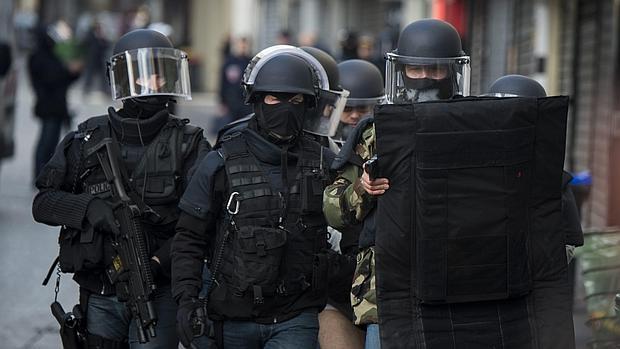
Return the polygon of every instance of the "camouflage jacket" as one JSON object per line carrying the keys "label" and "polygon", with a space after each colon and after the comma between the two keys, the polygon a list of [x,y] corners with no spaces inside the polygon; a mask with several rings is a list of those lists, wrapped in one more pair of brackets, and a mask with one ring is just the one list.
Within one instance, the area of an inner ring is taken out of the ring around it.
{"label": "camouflage jacket", "polygon": [[[376,204],[376,200],[366,193],[362,186],[360,179],[363,169],[349,162],[345,167],[340,170],[334,183],[326,187],[324,194],[323,210],[329,225],[337,229],[341,229],[362,223],[365,218],[374,208]],[[354,275],[351,293],[351,303],[354,314],[354,321],[356,325],[365,325],[378,323],[376,302],[375,271],[374,250],[372,246],[358,251],[356,268]],[[375,154],[375,132],[374,123],[369,123],[362,132],[360,140],[354,149],[356,154],[360,156],[364,162],[369,159]]]}
{"label": "camouflage jacket", "polygon": [[[361,223],[369,212],[375,207],[375,200],[363,189],[360,178],[362,174],[362,168],[349,162],[344,168],[339,171],[336,179],[333,184],[327,186],[324,192],[323,209],[328,224],[334,228],[340,229]],[[370,123],[363,132],[360,140],[355,148],[355,152],[361,157],[363,161],[370,159],[375,152],[375,136],[374,123]]]}

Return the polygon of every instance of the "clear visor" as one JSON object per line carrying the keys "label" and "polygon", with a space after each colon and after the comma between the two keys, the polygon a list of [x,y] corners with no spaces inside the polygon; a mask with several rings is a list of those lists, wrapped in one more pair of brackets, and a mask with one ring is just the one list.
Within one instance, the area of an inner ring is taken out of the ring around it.
{"label": "clear visor", "polygon": [[256,77],[262,66],[266,64],[271,59],[283,53],[287,53],[299,57],[308,63],[313,70],[318,81],[318,87],[323,90],[328,90],[330,89],[328,77],[326,72],[318,60],[311,55],[299,48],[289,45],[276,45],[266,48],[255,55],[246,68],[243,77],[243,85],[249,86],[253,85]]}
{"label": "clear visor", "polygon": [[188,57],[186,53],[180,50],[172,48],[141,48],[120,53],[111,57],[108,66],[113,100],[121,100],[134,97],[160,95],[169,95],[191,99],[191,91],[188,66]]}
{"label": "clear visor", "polygon": [[[336,126],[332,131],[332,139],[339,144],[343,144],[360,121],[374,116],[374,107],[382,101],[383,99],[358,99],[352,106],[348,101],[341,115],[340,120]],[[366,101],[362,104],[362,100]]]}
{"label": "clear visor", "polygon": [[431,100],[448,99],[455,95],[469,96],[470,90],[470,60],[468,56],[445,58],[430,58],[402,56],[392,53],[386,53],[386,101],[390,104],[396,104],[426,101]]}
{"label": "clear visor", "polygon": [[341,117],[341,115],[347,103],[347,98],[349,94],[349,90],[335,91],[329,91],[319,90],[319,95],[316,112],[305,117],[303,126],[304,130],[318,135],[332,137],[337,127]]}

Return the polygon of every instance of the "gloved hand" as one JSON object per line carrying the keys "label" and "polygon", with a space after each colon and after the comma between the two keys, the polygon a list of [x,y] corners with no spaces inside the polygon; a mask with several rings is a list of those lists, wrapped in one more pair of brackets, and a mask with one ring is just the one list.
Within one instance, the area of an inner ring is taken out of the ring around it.
{"label": "gloved hand", "polygon": [[150,264],[151,272],[153,279],[153,281],[157,280],[158,276],[161,274],[162,270],[162,268],[159,262],[154,257],[150,259]]}
{"label": "gloved hand", "polygon": [[108,233],[116,234],[120,234],[117,222],[113,214],[112,208],[102,199],[96,198],[90,202],[87,208],[86,215],[86,219],[89,224],[96,230]]}
{"label": "gloved hand", "polygon": [[201,331],[203,332],[206,325],[206,314],[204,314],[202,307],[203,304],[197,298],[191,297],[193,298],[186,298],[180,302],[177,312],[177,332],[179,340],[184,347],[189,348],[195,336],[201,335]]}

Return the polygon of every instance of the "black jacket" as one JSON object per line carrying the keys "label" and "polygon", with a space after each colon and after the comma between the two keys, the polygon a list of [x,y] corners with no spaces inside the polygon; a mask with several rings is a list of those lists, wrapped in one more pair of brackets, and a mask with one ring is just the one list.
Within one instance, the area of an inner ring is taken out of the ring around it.
{"label": "black jacket", "polygon": [[29,58],[28,63],[28,71],[35,94],[36,99],[34,112],[37,117],[61,120],[69,118],[69,113],[67,105],[67,91],[71,83],[79,77],[79,74],[70,72],[64,64],[53,51],[53,42],[42,33],[38,41],[38,47]]}
{"label": "black jacket", "polygon": [[[225,204],[225,197],[228,190],[227,178],[224,169],[225,161],[220,152],[214,150],[209,153],[198,167],[179,205],[182,211],[177,227],[177,231],[172,246],[172,260],[173,266],[172,277],[173,296],[179,304],[196,297],[203,285],[202,272],[205,257],[211,257],[208,252],[214,248],[213,244],[219,224],[224,218],[222,214],[222,208]],[[250,126],[241,130],[250,150],[260,163],[262,168],[276,191],[283,186],[280,167],[281,149],[277,146],[267,141],[254,130],[256,126],[250,121]],[[295,171],[296,153],[296,145],[289,149],[289,178],[294,178],[290,171]],[[278,311],[282,314],[293,313],[302,310],[288,304]],[[325,156],[323,160],[327,169],[334,156],[328,149],[324,148]]]}
{"label": "black jacket", "polygon": [[[83,136],[71,131],[59,144],[52,158],[46,165],[36,181],[36,186],[39,190],[33,201],[32,213],[35,220],[39,222],[54,226],[61,225],[80,230],[85,227],[85,221],[88,205],[96,197],[83,191],[81,185],[77,185],[76,193],[72,193],[73,185],[75,178],[80,178],[85,173],[76,173],[80,159],[80,141]],[[175,222],[157,228],[157,238],[149,239],[152,254],[158,257],[162,267],[163,275],[170,275],[170,245],[174,230]],[[181,182],[184,189],[189,181],[192,167],[202,159],[211,147],[201,134],[198,140],[190,144],[191,149],[184,161]],[[73,278],[83,287],[97,293],[109,293],[113,292],[102,271],[97,271],[76,273]],[[135,151],[135,145],[126,145],[121,143],[121,152]],[[135,163],[125,161],[126,170],[131,173]],[[122,136],[117,134],[118,139]]]}

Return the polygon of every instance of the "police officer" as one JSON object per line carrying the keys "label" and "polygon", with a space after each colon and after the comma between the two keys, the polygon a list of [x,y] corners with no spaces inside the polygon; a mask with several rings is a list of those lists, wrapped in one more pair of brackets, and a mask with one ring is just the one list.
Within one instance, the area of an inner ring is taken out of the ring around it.
{"label": "police officer", "polygon": [[299,56],[275,49],[259,53],[246,68],[243,79],[248,103],[252,104],[255,113],[246,126],[224,136],[217,151],[210,152],[200,165],[180,203],[181,215],[172,247],[173,263],[173,294],[179,305],[177,316],[179,337],[185,346],[190,344],[201,303],[197,299],[201,286],[202,259],[206,256],[210,262],[211,283],[207,303],[208,315],[214,322],[216,341],[225,348],[257,348],[277,346],[284,347],[316,348],[318,329],[317,313],[325,306],[328,257],[326,225],[321,210],[323,188],[328,180],[328,169],[333,156],[330,151],[304,135],[302,128],[306,116],[315,105],[323,75]]}
{"label": "police officer", "polygon": [[333,137],[339,144],[343,144],[356,125],[362,120],[373,116],[375,105],[382,103],[385,99],[384,85],[381,73],[377,67],[370,62],[358,59],[354,59],[341,62],[337,65],[340,76],[341,86],[345,89],[350,91],[336,131]]}
{"label": "police officer", "polygon": [[[303,59],[306,63],[310,64],[319,76],[319,87],[316,106],[310,109],[303,121],[303,129],[306,134],[334,152],[339,152],[339,147],[331,138],[346,103],[347,97],[349,92],[340,88],[337,64],[333,57],[324,51],[314,47],[297,47],[289,45],[276,45],[267,48],[258,53],[255,58],[275,54],[275,52],[288,53]],[[246,127],[251,115],[224,126],[218,133],[218,140],[214,148],[219,146],[219,139],[226,135]]]}
{"label": "police officer", "polygon": [[[569,264],[574,255],[575,248],[584,244],[583,233],[581,226],[578,209],[574,195],[569,185],[572,177],[568,172],[564,171],[562,181],[562,217],[561,228],[566,237],[566,247],[567,261]],[[544,87],[535,80],[526,76],[513,74],[500,77],[490,85],[487,96],[506,97],[547,97]]]}
{"label": "police officer", "polygon": [[[203,158],[210,147],[204,138],[202,129],[187,124],[188,120],[175,117],[168,112],[167,106],[173,97],[191,98],[186,54],[174,48],[168,38],[156,31],[143,29],[130,32],[121,37],[115,45],[108,69],[113,99],[123,101],[120,110],[110,107],[105,115],[91,118],[79,125],[77,132],[70,132],[62,141],[36,181],[39,192],[33,201],[33,215],[36,221],[55,226],[62,225],[60,266],[63,271],[74,273],[74,280],[80,285],[80,303],[86,315],[86,327],[88,348],[172,348],[179,344],[175,331],[176,304],[172,298],[170,287],[170,248],[178,215],[178,201],[189,180],[191,167]],[[145,344],[138,344],[136,325],[124,303],[118,300],[115,287],[109,280],[105,273],[116,253],[111,246],[114,234],[118,232],[117,220],[113,214],[110,187],[96,153],[97,142],[111,136],[119,145],[122,158],[120,162],[128,174],[124,184],[127,191],[135,193],[151,214],[142,218],[143,228],[147,238],[151,269],[157,287],[152,301],[158,318],[155,328],[157,334]],[[66,239],[73,245],[63,249],[62,245]],[[83,241],[93,229],[92,241]]]}
{"label": "police officer", "polygon": [[[389,180],[385,178],[369,178],[368,172],[364,171],[364,164],[377,154],[374,123],[371,117],[358,122],[333,164],[332,169],[337,170],[338,175],[335,181],[325,189],[324,200],[324,211],[328,224],[337,229],[345,229],[350,226],[361,225],[357,263],[351,293],[351,300],[354,312],[354,324],[366,329],[365,348],[380,348],[375,282],[375,264],[374,251],[376,198],[389,189]],[[463,54],[459,33],[449,23],[435,19],[422,19],[414,22],[405,27],[399,37],[397,49],[387,55],[386,97],[388,103],[407,103],[450,98],[457,94],[467,94],[469,89],[468,70],[469,58]]]}
{"label": "police officer", "polygon": [[446,22],[434,19],[422,19],[409,24],[400,34],[396,50],[386,54],[386,86],[387,102],[392,104],[415,102],[421,102],[429,100],[448,99],[455,95],[461,95],[465,96],[469,94],[469,57],[463,52],[459,34],[453,26]]}

